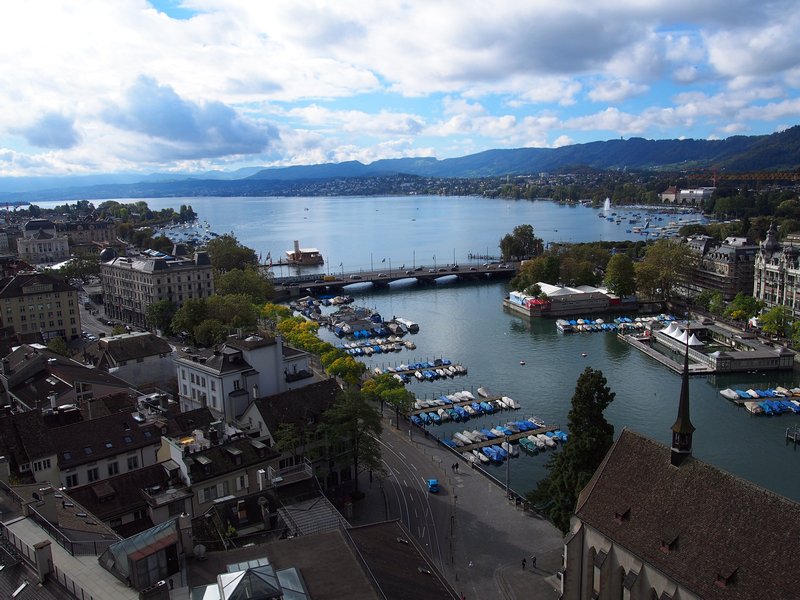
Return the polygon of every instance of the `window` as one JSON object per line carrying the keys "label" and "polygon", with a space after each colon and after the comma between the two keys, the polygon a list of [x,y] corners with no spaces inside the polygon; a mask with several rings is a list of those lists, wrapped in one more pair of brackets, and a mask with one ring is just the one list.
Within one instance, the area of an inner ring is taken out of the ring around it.
{"label": "window", "polygon": [[79,482],[78,475],[76,472],[75,474],[71,474],[66,476],[66,487],[73,487],[77,486]]}
{"label": "window", "polygon": [[92,467],[94,468],[87,469],[87,477],[89,482],[93,482],[98,480],[99,478],[99,469],[96,467]]}
{"label": "window", "polygon": [[51,464],[50,458],[38,461],[33,462],[33,468],[34,472],[49,469]]}
{"label": "window", "polygon": [[119,467],[117,462],[112,462],[114,463],[108,463],[108,476],[110,477],[118,474],[119,472]]}
{"label": "window", "polygon": [[244,475],[243,475],[236,477],[236,492],[240,491],[246,487],[246,479]]}
{"label": "window", "polygon": [[233,389],[235,390],[239,390],[240,388],[240,382],[237,380],[236,379],[233,383]]}
{"label": "window", "polygon": [[129,456],[127,459],[127,464],[128,470],[133,470],[138,468],[139,464],[138,460],[138,456]]}
{"label": "window", "polygon": [[216,389],[215,380],[211,379],[210,382],[210,388],[212,392],[217,390]]}

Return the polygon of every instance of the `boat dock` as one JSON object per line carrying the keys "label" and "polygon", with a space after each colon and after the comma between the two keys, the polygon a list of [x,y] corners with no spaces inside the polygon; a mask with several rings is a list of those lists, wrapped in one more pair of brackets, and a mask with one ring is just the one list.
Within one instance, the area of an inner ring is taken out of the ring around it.
{"label": "boat dock", "polygon": [[[683,373],[683,364],[675,361],[663,354],[651,348],[648,344],[648,336],[633,335],[619,333],[618,338],[632,346],[679,374]],[[715,372],[712,368],[706,365],[690,361],[689,370],[689,375],[706,374],[711,374]]]}
{"label": "boat dock", "polygon": [[786,445],[789,445],[789,443],[792,443],[796,449],[797,445],[800,444],[800,428],[796,425],[791,428],[787,428],[785,433],[785,437]]}
{"label": "boat dock", "polygon": [[513,442],[530,435],[545,434],[548,432],[553,432],[560,429],[560,426],[544,426],[534,430],[522,431],[502,437],[498,437],[454,448],[455,452],[466,453],[470,452],[474,449],[479,449],[486,446],[497,445],[504,441]]}
{"label": "boat dock", "polygon": [[[408,416],[416,416],[424,412],[435,412],[441,408],[445,409],[457,406],[464,407],[462,406],[471,405],[475,402],[495,402],[501,400],[502,396],[498,396],[494,397],[483,397],[472,400],[455,401],[449,404],[433,406],[425,408],[417,409],[416,408],[409,411]],[[486,414],[495,414],[493,413],[482,413],[476,416],[482,416]],[[511,409],[498,409],[494,412],[500,412],[500,410],[513,410]]]}

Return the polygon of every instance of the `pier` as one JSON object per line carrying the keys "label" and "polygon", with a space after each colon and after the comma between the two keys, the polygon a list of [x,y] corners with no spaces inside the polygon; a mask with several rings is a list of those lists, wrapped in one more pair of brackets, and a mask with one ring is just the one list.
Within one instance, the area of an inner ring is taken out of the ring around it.
{"label": "pier", "polygon": [[[547,426],[541,427],[534,430],[522,431],[505,436],[486,440],[454,448],[455,452],[464,453],[470,452],[474,449],[479,449],[483,447],[500,444],[504,441],[512,442],[531,435],[545,434],[548,432],[553,432],[560,429],[560,426]],[[556,447],[562,444],[558,443]]]}
{"label": "pier", "polygon": [[[618,334],[618,338],[641,351],[670,369],[679,374],[683,372],[683,364],[677,362],[663,354],[652,349],[648,344],[649,340],[646,336],[641,336],[626,334]],[[689,362],[689,375],[715,373],[714,369],[703,364]]]}
{"label": "pier", "polygon": [[786,445],[792,443],[796,449],[797,445],[800,444],[800,428],[796,425],[791,428],[787,428],[785,433],[785,437]]}

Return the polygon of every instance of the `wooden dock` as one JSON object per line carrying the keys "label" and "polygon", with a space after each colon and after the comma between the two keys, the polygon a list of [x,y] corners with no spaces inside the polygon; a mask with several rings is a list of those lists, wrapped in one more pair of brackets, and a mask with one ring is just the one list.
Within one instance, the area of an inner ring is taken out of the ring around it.
{"label": "wooden dock", "polygon": [[[411,369],[403,370],[397,369],[393,372],[384,370],[383,374],[389,374],[393,375],[395,374],[406,375],[414,377],[414,373],[418,370],[422,370],[424,369]],[[463,372],[456,372],[452,377],[448,375],[448,378],[454,378],[459,376],[468,375],[468,370],[465,366]],[[426,367],[424,370],[435,370],[444,367]],[[461,367],[463,366],[452,362],[452,364],[446,366]],[[439,381],[445,378],[440,377],[434,381]],[[447,408],[443,406],[437,406],[436,409],[441,408]],[[424,379],[418,381],[424,382],[429,380]],[[414,414],[413,412],[408,414]],[[477,402],[479,401],[476,397]]]}
{"label": "wooden dock", "polygon": [[503,441],[507,441],[511,442],[530,435],[544,434],[548,432],[552,432],[560,429],[560,426],[546,426],[531,430],[517,433],[513,433],[507,436],[499,437],[454,448],[455,451],[462,453],[470,452],[474,449],[479,449],[486,446],[496,445],[500,445]]}
{"label": "wooden dock", "polygon": [[786,445],[791,443],[795,445],[795,449],[799,443],[800,445],[800,428],[796,425],[792,428],[787,428],[785,434]]}
{"label": "wooden dock", "polygon": [[[469,400],[453,402],[449,404],[419,409],[413,409],[409,411],[408,416],[415,416],[425,412],[438,412],[439,408],[447,409],[456,406],[462,407],[466,405],[470,405],[474,402],[493,402],[501,399],[502,398],[499,396],[485,398],[483,397],[473,400]],[[496,409],[495,408],[495,413],[482,413],[479,415],[475,415],[474,418],[488,414],[495,414],[501,411]],[[503,410],[516,410],[514,409],[500,409]]]}

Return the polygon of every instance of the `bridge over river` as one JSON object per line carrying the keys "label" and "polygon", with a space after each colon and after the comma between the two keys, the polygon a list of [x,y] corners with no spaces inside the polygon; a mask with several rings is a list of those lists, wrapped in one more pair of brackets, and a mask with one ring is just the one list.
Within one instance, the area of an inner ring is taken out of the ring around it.
{"label": "bridge over river", "polygon": [[[390,269],[332,274],[320,273],[286,277],[273,277],[276,295],[280,297],[294,297],[309,294],[313,295],[340,294],[346,292],[347,286],[370,283],[377,288],[388,288],[391,283],[402,280],[415,279],[418,283],[432,285],[440,278],[454,276],[459,280],[474,281],[487,281],[499,279],[511,279],[517,272],[520,263],[488,263],[481,266],[462,267],[458,266],[420,266],[413,269]],[[415,286],[403,289],[414,289]]]}

